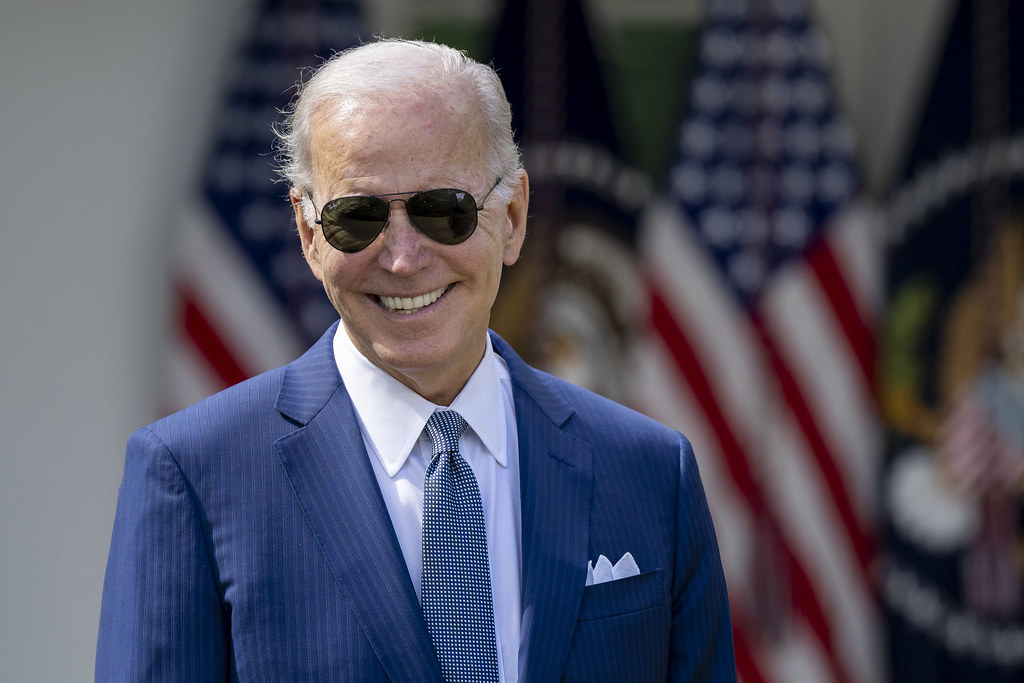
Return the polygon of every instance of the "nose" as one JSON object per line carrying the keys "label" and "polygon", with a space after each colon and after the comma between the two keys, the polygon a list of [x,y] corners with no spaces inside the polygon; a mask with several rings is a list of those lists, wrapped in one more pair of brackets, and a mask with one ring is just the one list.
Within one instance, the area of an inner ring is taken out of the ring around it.
{"label": "nose", "polygon": [[414,273],[429,264],[430,251],[426,243],[431,241],[411,223],[403,199],[390,199],[389,204],[389,217],[388,222],[381,236],[381,247],[377,257],[381,267],[398,275],[406,275]]}

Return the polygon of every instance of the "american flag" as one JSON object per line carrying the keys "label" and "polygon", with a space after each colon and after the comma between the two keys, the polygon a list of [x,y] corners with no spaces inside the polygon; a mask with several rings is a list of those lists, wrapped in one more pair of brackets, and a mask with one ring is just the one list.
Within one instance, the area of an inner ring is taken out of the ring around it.
{"label": "american flag", "polygon": [[312,277],[302,257],[284,184],[276,182],[273,160],[273,124],[293,94],[302,70],[357,42],[362,28],[360,8],[355,0],[265,0],[256,7],[250,31],[234,62],[213,134],[198,194],[183,216],[174,268],[174,296],[177,313],[169,347],[167,409],[177,409],[255,374],[294,359],[338,317],[317,281]]}
{"label": "american flag", "polygon": [[651,327],[642,358],[643,411],[686,433],[694,443],[716,525],[730,592],[739,672],[744,681],[873,683],[882,679],[884,637],[873,578],[876,471],[882,446],[874,390],[875,327],[881,311],[883,278],[879,242],[872,211],[861,201],[851,129],[840,115],[829,81],[829,46],[822,32],[811,22],[804,0],[712,0],[708,6],[687,113],[678,130],[678,145],[664,201],[650,211],[641,237],[640,258],[647,268]]}

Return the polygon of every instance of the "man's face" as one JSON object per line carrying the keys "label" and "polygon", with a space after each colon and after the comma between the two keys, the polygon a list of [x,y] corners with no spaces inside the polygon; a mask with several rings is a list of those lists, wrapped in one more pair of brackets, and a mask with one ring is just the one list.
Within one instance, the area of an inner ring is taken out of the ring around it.
{"label": "man's face", "polygon": [[[443,245],[423,235],[410,222],[401,201],[391,203],[390,223],[371,245],[356,253],[342,253],[326,243],[319,225],[307,225],[298,204],[302,195],[293,190],[292,199],[307,262],[326,290],[356,348],[372,362],[423,396],[442,405],[452,401],[482,358],[491,308],[497,293],[502,267],[516,262],[525,233],[528,187],[523,173],[523,188],[507,206],[493,193],[486,201],[473,236],[460,245]],[[314,201],[318,211],[331,199],[348,195],[375,195],[450,187],[466,190],[480,203],[495,181],[484,172],[483,135],[474,104],[455,91],[425,96],[404,94],[381,102],[349,104],[314,116],[311,141],[315,179]],[[396,310],[394,298],[414,299],[414,310]],[[419,297],[437,300],[420,307]]]}

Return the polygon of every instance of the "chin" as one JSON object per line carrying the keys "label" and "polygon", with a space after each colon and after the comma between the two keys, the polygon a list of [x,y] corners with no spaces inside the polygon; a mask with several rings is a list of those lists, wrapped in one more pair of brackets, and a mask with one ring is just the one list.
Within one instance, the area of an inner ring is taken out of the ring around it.
{"label": "chin", "polygon": [[446,361],[456,355],[454,351],[442,345],[432,344],[421,339],[405,341],[391,341],[374,344],[374,350],[377,356],[382,363],[397,370],[411,371],[444,365]]}

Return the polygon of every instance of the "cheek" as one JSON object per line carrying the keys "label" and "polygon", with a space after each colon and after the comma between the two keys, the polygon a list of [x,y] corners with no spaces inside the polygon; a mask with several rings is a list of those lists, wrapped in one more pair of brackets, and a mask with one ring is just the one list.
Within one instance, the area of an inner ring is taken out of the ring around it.
{"label": "cheek", "polygon": [[345,255],[323,242],[318,243],[319,251],[319,262],[321,270],[321,280],[329,293],[335,292],[340,293],[349,288],[354,280],[354,274],[357,269],[356,265],[347,260]]}
{"label": "cheek", "polygon": [[481,272],[486,272],[488,282],[489,296],[495,297],[500,284],[504,266],[505,264],[501,254],[495,253],[490,256],[485,264],[481,265]]}
{"label": "cheek", "polygon": [[369,285],[375,275],[375,255],[369,249],[352,254],[343,253],[327,245],[321,245],[327,252],[321,252],[321,261],[323,272],[323,284],[328,296],[337,308],[352,310],[356,307],[360,307],[365,303]]}
{"label": "cheek", "polygon": [[341,290],[347,289],[349,279],[348,277],[350,270],[345,268],[334,259],[326,259],[322,261],[323,265],[323,282],[328,289]]}

